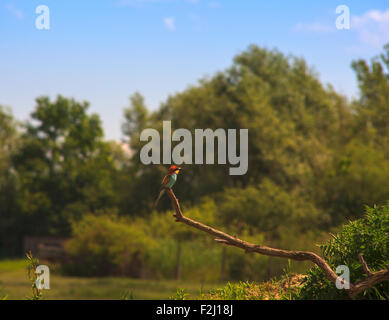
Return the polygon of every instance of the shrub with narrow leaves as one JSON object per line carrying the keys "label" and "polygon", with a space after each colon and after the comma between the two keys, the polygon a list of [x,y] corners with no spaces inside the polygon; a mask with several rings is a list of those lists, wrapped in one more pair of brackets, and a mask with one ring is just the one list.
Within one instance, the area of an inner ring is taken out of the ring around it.
{"label": "shrub with narrow leaves", "polygon": [[[363,218],[350,222],[342,228],[340,232],[336,235],[326,244],[320,246],[323,256],[334,270],[340,265],[346,265],[350,271],[350,280],[352,284],[367,277],[358,258],[360,252],[372,272],[384,269],[389,265],[389,204],[379,207],[366,207],[366,212]],[[315,266],[309,271],[309,275],[300,293],[300,298],[305,299],[348,299],[347,293],[343,290],[337,289],[335,285],[327,279],[322,270]],[[389,281],[384,281],[370,288],[356,297],[356,299],[389,299]]]}

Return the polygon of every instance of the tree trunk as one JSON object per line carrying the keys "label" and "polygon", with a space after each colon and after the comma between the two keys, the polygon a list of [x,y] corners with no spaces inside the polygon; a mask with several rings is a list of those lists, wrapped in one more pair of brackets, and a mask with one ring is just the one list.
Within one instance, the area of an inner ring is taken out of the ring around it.
{"label": "tree trunk", "polygon": [[182,251],[182,245],[181,241],[178,241],[177,244],[177,254],[176,261],[175,278],[177,280],[179,280],[181,276],[181,269]]}
{"label": "tree trunk", "polygon": [[[274,275],[273,268],[273,257],[271,256],[269,256],[268,273],[268,279],[270,280],[273,276]],[[268,241],[268,242],[271,247],[272,243],[272,238],[270,237],[269,236]]]}
{"label": "tree trunk", "polygon": [[273,257],[270,256],[269,258],[268,273],[268,279],[270,280],[272,277],[274,273],[273,272]]}
{"label": "tree trunk", "polygon": [[226,277],[226,270],[227,256],[226,247],[223,247],[222,249],[221,262],[220,279],[221,282],[225,281]]}

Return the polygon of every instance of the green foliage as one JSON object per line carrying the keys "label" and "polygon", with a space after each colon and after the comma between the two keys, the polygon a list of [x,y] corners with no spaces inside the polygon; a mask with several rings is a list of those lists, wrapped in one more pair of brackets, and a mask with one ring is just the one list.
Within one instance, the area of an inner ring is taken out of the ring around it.
{"label": "green foliage", "polygon": [[[197,230],[187,227],[181,224],[176,223],[173,218],[173,212],[169,211],[161,213],[154,212],[148,220],[151,228],[152,234],[156,237],[165,239],[170,236],[174,239],[185,241],[199,238],[200,234]],[[204,198],[198,202],[198,206],[188,207],[190,208],[182,207],[185,211],[185,215],[191,218],[202,222],[209,225],[215,225],[216,221],[216,214],[218,210],[217,206],[213,200],[209,198]],[[200,238],[205,238],[201,236]]]}
{"label": "green foliage", "polygon": [[225,300],[245,300],[247,296],[248,292],[253,285],[252,283],[248,282],[240,282],[237,284],[231,284],[229,281],[226,286],[222,288],[216,289],[210,292],[211,295],[214,295],[220,297],[220,299]]}
{"label": "green foliage", "polygon": [[[135,200],[127,199],[122,205],[127,208],[131,207],[143,215],[150,211],[152,201],[158,191],[155,181],[161,178],[166,169],[142,165],[139,161],[139,152],[144,143],[139,141],[139,130],[145,126],[161,131],[161,120],[172,120],[173,128],[248,128],[250,133],[249,146],[250,153],[249,162],[250,174],[239,177],[228,176],[227,166],[187,166],[176,187],[178,198],[190,203],[197,203],[202,196],[222,192],[225,188],[234,191],[248,187],[249,192],[258,185],[270,192],[270,188],[281,191],[279,205],[285,208],[293,202],[295,207],[301,206],[297,212],[313,212],[300,218],[310,227],[309,219],[323,228],[337,226],[347,218],[357,217],[364,204],[378,203],[389,198],[388,188],[377,188],[386,178],[388,154],[386,144],[388,133],[385,128],[385,109],[387,105],[388,79],[386,70],[388,51],[373,61],[371,67],[363,60],[354,63],[361,89],[361,99],[351,104],[331,87],[325,88],[303,59],[284,55],[276,50],[265,50],[254,45],[235,57],[230,68],[200,82],[181,93],[169,97],[159,110],[147,113],[143,98],[137,93],[132,97],[131,106],[125,113],[126,119],[125,128],[130,127],[137,130],[123,130],[130,140],[134,156],[131,166],[131,181],[125,185],[136,195]],[[171,207],[167,198],[161,204],[162,209]],[[349,168],[343,166],[350,162]],[[369,158],[363,157],[368,152]],[[142,176],[136,175],[141,170]]]}
{"label": "green foliage", "polygon": [[27,272],[30,283],[31,281],[32,295],[27,297],[25,297],[29,300],[41,300],[42,298],[42,290],[38,288],[36,284],[37,278],[36,270],[39,264],[39,260],[33,256],[31,252],[26,253],[27,263]]}
{"label": "green foliage", "polygon": [[[99,216],[87,215],[80,221],[73,223],[73,237],[65,244],[65,249],[68,256],[67,261],[61,270],[66,274],[84,276],[125,275],[135,277],[144,277],[157,279],[174,277],[174,271],[177,266],[177,258],[176,254],[178,241],[182,242],[182,258],[180,263],[182,268],[181,278],[203,281],[210,281],[218,277],[220,269],[219,263],[220,247],[216,244],[209,246],[210,239],[200,240],[198,231],[186,232],[191,229],[176,223],[170,214],[155,214],[148,219],[140,219],[132,220],[111,215],[103,215]],[[198,209],[193,208],[190,212],[196,213]]]}
{"label": "green foliage", "polygon": [[[0,170],[1,176],[0,174],[0,179],[3,179],[4,177],[4,173],[9,167],[10,162],[10,157],[12,153],[16,147],[17,129],[16,124],[11,112],[8,108],[5,108],[0,105]],[[4,182],[0,180],[0,185],[2,185]]]}
{"label": "green foliage", "polygon": [[9,109],[5,108],[0,105],[0,222],[0,257],[15,255],[17,252],[21,252],[20,232],[21,226],[16,225],[20,222],[21,215],[18,204],[17,187],[17,180],[16,173],[13,166],[12,159],[13,154],[17,151],[20,145],[19,129],[18,125]]}
{"label": "green foliage", "polygon": [[[176,271],[180,269],[179,278],[207,282],[225,278],[233,280],[249,279],[254,280],[264,280],[270,275],[280,274],[285,261],[276,259],[269,272],[269,257],[247,253],[233,248],[224,248],[214,242],[212,237],[208,237],[197,230],[175,222],[172,211],[163,213],[154,212],[146,218],[128,219],[121,218],[115,222],[115,227],[120,221],[120,229],[126,236],[118,237],[117,227],[112,228],[112,217],[103,216],[99,217],[90,216],[73,223],[73,237],[66,247],[71,258],[64,270],[65,274],[84,275],[118,274],[159,279],[173,278],[177,276]],[[214,200],[209,197],[203,198],[197,206],[189,207],[183,206],[185,215],[196,220],[235,234],[248,241],[261,244],[267,242],[268,233],[264,226],[248,221],[244,217],[245,211],[254,210],[253,218],[263,219],[262,213],[266,214],[266,210],[258,210],[262,206],[271,209],[272,205],[284,206],[284,221],[280,220],[280,225],[276,227],[278,238],[270,244],[292,249],[301,248],[312,251],[312,241],[317,240],[318,233],[312,230],[306,230],[303,226],[295,227],[294,218],[287,219],[287,213],[296,214],[296,219],[301,225],[302,221],[297,214],[305,204],[301,201],[297,207],[293,199],[269,182],[269,183],[257,191],[254,187],[253,206],[243,205],[251,194],[245,190],[226,191]],[[118,243],[128,248],[132,246],[128,243],[132,237],[143,243],[148,243],[153,245],[136,245],[139,252],[139,265],[143,268],[142,275],[127,268],[123,273],[119,265],[128,265],[123,260],[122,250],[114,250]],[[145,232],[135,235],[127,234],[128,229],[137,227]],[[303,264],[296,264],[296,269],[304,271],[308,266]],[[225,208],[231,209],[231,215],[226,212]],[[270,212],[265,218],[271,220]],[[106,269],[102,272],[103,262]],[[178,256],[179,246],[182,252]],[[223,258],[223,250],[227,250]],[[274,199],[281,204],[275,204]],[[92,274],[90,268],[95,268]]]}
{"label": "green foliage", "polygon": [[366,61],[362,60],[354,61],[352,66],[356,73],[361,93],[361,99],[355,103],[354,108],[358,111],[357,118],[359,128],[363,129],[359,133],[366,141],[373,138],[377,142],[382,145],[387,145],[389,142],[389,126],[387,120],[389,116],[389,109],[388,111],[389,100],[389,43],[384,48],[384,53],[372,60],[370,66]]}
{"label": "green foliage", "polygon": [[[225,266],[226,272],[225,278],[230,280],[237,281],[242,279],[254,281],[263,280],[268,277],[268,271],[269,259],[268,257],[255,254],[247,254],[242,250],[237,250],[234,248],[226,248]],[[263,243],[263,236],[259,235],[254,236],[250,236],[246,233],[247,234],[241,234],[238,236],[244,239],[253,243]]]}
{"label": "green foliage", "polygon": [[[3,292],[3,288],[1,286],[0,289],[0,301],[4,301],[8,299],[8,294],[6,294]],[[0,283],[1,285],[1,281]]]}
{"label": "green foliage", "polygon": [[117,170],[114,158],[114,146],[102,140],[103,134],[100,118],[95,114],[87,115],[88,103],[79,103],[74,100],[58,96],[55,102],[46,97],[38,97],[36,109],[31,115],[31,121],[26,122],[25,131],[21,137],[21,147],[11,156],[18,183],[18,205],[22,215],[20,223],[24,228],[23,232],[31,234],[48,234],[68,235],[70,231],[70,220],[80,218],[84,213],[112,209],[116,204],[115,194],[113,189]]}
{"label": "green foliage", "polygon": [[[131,107],[127,108],[124,112],[124,116],[126,121],[123,126],[122,130],[125,135],[134,138],[130,142],[132,146],[135,146],[139,140],[139,133],[145,128],[146,128],[148,116],[149,116],[147,108],[145,105],[144,98],[140,93],[136,92],[130,97]],[[138,139],[135,139],[134,135],[138,135]]]}
{"label": "green foliage", "polygon": [[[259,184],[264,177],[287,190],[305,183],[304,193],[310,189],[307,185],[314,174],[319,174],[331,157],[330,149],[347,135],[343,132],[343,127],[348,125],[348,115],[352,116],[343,99],[332,90],[326,89],[321,85],[316,75],[310,70],[302,59],[287,57],[275,50],[265,50],[252,45],[247,50],[236,57],[232,66],[224,72],[220,72],[210,79],[202,79],[197,86],[193,86],[181,93],[169,97],[159,110],[148,114],[144,110],[143,101],[137,93],[132,99],[132,105],[126,112],[126,127],[141,128],[146,124],[148,128],[153,128],[161,132],[162,128],[162,120],[171,120],[173,129],[180,128],[188,128],[194,133],[192,128],[225,128],[248,129],[250,133],[249,144],[249,175],[234,177],[228,176],[228,165],[208,166],[186,166],[184,175],[180,178],[175,187],[178,198],[190,202],[197,202],[202,196],[220,192],[226,187],[244,187],[250,184]],[[156,190],[152,194],[143,191],[141,198],[149,197],[148,201],[142,204],[144,212],[150,211],[152,200],[158,189],[155,183],[157,170],[152,166],[145,166],[139,162],[139,152],[145,143],[138,140],[139,131],[123,130],[131,142],[131,146],[134,152],[134,173],[142,170],[142,179],[132,179],[135,186],[134,190]],[[135,208],[139,207],[138,201],[128,200]],[[167,209],[170,203],[163,201],[160,206]],[[161,176],[166,169],[161,169]]]}
{"label": "green foliage", "polygon": [[129,290],[125,292],[124,292],[121,297],[121,300],[135,300],[135,293],[134,295],[133,291]]}
{"label": "green foliage", "polygon": [[211,290],[209,292],[200,294],[199,299],[212,300],[290,300],[294,298],[295,293],[299,291],[298,287],[292,287],[288,278],[285,277],[279,280],[272,279],[266,282],[257,284],[257,283],[247,281],[243,282],[233,283],[228,282],[224,287]]}
{"label": "green foliage", "polygon": [[271,238],[276,237],[280,237],[279,230],[281,226],[285,226],[293,224],[300,226],[302,230],[310,228],[315,228],[325,216],[311,203],[310,203],[297,194],[284,190],[268,179],[264,179],[258,186],[249,186],[245,188],[234,188],[226,189],[219,200],[220,205],[219,210],[219,216],[228,225],[233,225],[242,227],[247,226],[252,233],[262,232],[268,234]]}
{"label": "green foliage", "polygon": [[337,225],[345,221],[345,218],[350,217],[350,210],[354,217],[359,217],[363,207],[365,205],[383,204],[389,197],[388,193],[389,187],[389,159],[385,154],[385,150],[378,148],[372,144],[368,145],[364,145],[357,141],[352,141],[335,157],[333,167],[322,180],[319,185],[322,190],[325,190],[326,194],[322,196],[323,206],[327,209],[335,213],[332,216],[332,223]]}
{"label": "green foliage", "polygon": [[88,276],[127,275],[134,277],[140,277],[146,260],[148,251],[154,244],[153,240],[146,236],[148,229],[139,222],[128,223],[124,218],[119,218],[114,215],[103,215],[99,216],[89,215],[85,215],[81,221],[73,224],[73,237],[65,245],[65,250],[69,256],[69,260],[64,267],[64,271],[69,274]]}
{"label": "green foliage", "polygon": [[[350,271],[350,281],[354,283],[366,277],[361,264],[358,259],[358,253],[362,254],[371,271],[377,271],[385,268],[389,263],[389,204],[381,207],[367,207],[366,212],[363,218],[350,222],[342,228],[340,232],[336,235],[327,243],[320,246],[323,256],[334,271],[338,265],[346,265]],[[345,291],[337,289],[335,285],[329,281],[322,271],[316,266],[309,271],[307,280],[301,291],[300,298],[305,299],[343,299],[347,298]],[[387,281],[378,284],[356,297],[358,299],[389,299],[389,284]]]}
{"label": "green foliage", "polygon": [[185,291],[185,289],[178,288],[175,295],[170,297],[169,296],[169,300],[186,300],[186,298],[187,298],[189,294],[188,295]]}

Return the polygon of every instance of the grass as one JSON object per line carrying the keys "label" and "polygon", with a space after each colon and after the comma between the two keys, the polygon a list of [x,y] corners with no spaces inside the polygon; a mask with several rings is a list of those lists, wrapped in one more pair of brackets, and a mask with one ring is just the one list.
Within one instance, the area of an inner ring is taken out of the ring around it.
{"label": "grass", "polygon": [[[161,300],[174,299],[179,300],[190,299],[213,300],[276,300],[295,299],[300,289],[304,275],[292,274],[289,270],[285,270],[285,274],[278,279],[273,279],[269,281],[260,283],[249,282],[229,283],[225,284],[215,283],[207,283],[203,284],[185,281],[136,279],[113,277],[100,278],[68,277],[56,275],[55,266],[52,265],[50,277],[50,290],[43,290],[43,299],[54,300],[68,300],[101,299],[145,300],[150,299]],[[31,294],[31,284],[27,275],[27,263],[25,258],[18,260],[6,260],[0,261],[0,300],[5,297],[9,300],[27,299]]]}
{"label": "grass", "polygon": [[26,267],[26,263],[25,259],[21,259],[13,260],[8,259],[4,260],[1,260],[0,263],[0,274],[9,271],[19,270],[24,268]]}
{"label": "grass", "polygon": [[[73,300],[82,299],[150,299],[163,300],[175,295],[178,288],[185,288],[186,292],[192,296],[200,296],[200,290],[208,290],[221,285],[214,283],[207,283],[201,284],[184,281],[164,280],[154,280],[123,278],[111,277],[101,278],[66,277],[55,274],[55,269],[50,268],[51,272],[50,277],[50,290],[43,290],[43,299],[51,299],[56,300],[69,299]],[[7,300],[15,300],[24,299],[31,294],[31,284],[27,276],[27,264],[25,259],[19,259],[17,260],[4,260],[0,261],[0,299],[8,294]]]}
{"label": "grass", "polygon": [[200,299],[209,300],[292,300],[297,299],[299,291],[300,291],[302,282],[306,275],[296,274],[287,274],[278,279],[274,279],[261,283],[247,282],[229,283],[223,287],[217,289],[211,290],[207,293],[200,295]]}

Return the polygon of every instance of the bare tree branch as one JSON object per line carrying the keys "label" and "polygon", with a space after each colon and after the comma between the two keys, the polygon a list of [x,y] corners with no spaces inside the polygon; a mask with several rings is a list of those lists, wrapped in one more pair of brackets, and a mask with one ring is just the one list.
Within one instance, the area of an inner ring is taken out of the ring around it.
{"label": "bare tree branch", "polygon": [[361,253],[359,253],[358,256],[358,258],[362,265],[363,269],[367,275],[371,276],[372,274],[372,273],[368,267]]}
{"label": "bare tree branch", "polygon": [[[263,255],[280,257],[300,261],[310,261],[317,265],[325,274],[329,280],[335,284],[338,276],[331,268],[323,258],[312,252],[284,250],[255,244],[245,241],[216,229],[184,216],[182,213],[178,200],[171,189],[167,189],[166,191],[171,200],[173,206],[175,210],[174,216],[177,222],[180,222],[216,237],[215,241],[222,244],[238,247],[248,252],[255,252]],[[350,283],[346,284],[349,289],[345,289],[352,300],[356,295],[378,283],[389,280],[389,265],[386,270],[382,270],[375,272],[371,272],[368,267],[361,254],[358,255],[367,277],[360,281],[354,284]]]}

